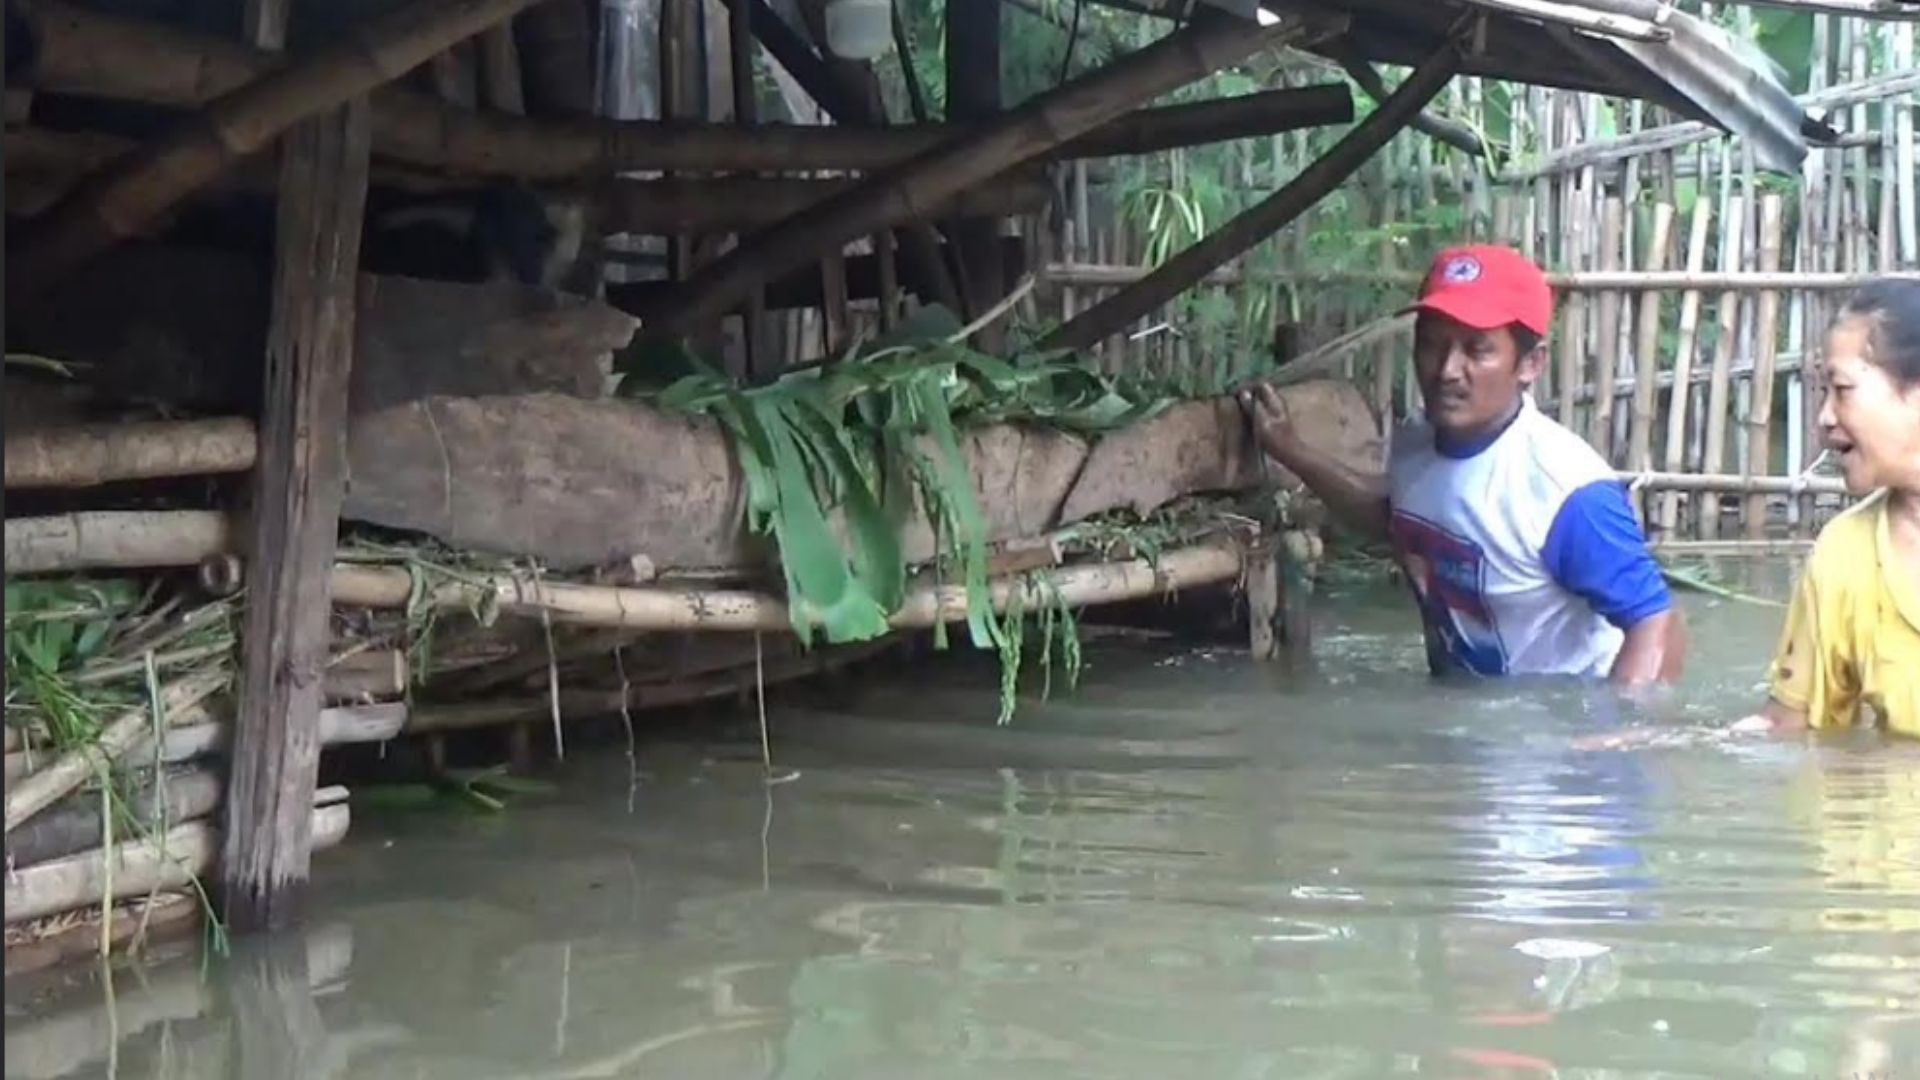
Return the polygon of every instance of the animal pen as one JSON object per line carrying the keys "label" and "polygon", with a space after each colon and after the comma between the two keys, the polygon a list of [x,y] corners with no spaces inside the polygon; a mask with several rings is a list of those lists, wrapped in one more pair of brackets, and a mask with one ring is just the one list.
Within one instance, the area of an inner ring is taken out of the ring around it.
{"label": "animal pen", "polygon": [[[1315,511],[1256,449],[1226,386],[1254,375],[1280,381],[1309,436],[1363,465],[1384,460],[1383,419],[1409,407],[1393,364],[1354,359],[1395,348],[1373,328],[1275,366],[1261,349],[1127,368],[1119,339],[1177,294],[1227,281],[1222,267],[1375,171],[1401,131],[1454,132],[1434,111],[1462,78],[1518,80],[1557,151],[1511,192],[1469,182],[1481,234],[1509,233],[1578,274],[1555,400],[1644,471],[1686,459],[1652,459],[1651,379],[1653,348],[1589,390],[1591,361],[1659,329],[1656,280],[1686,286],[1682,318],[1698,327],[1703,292],[1759,297],[1758,315],[1723,302],[1729,325],[1770,325],[1785,288],[1911,250],[1912,179],[1880,200],[1906,216],[1908,239],[1825,257],[1871,186],[1837,165],[1873,148],[1837,134],[1732,37],[1703,18],[1643,0],[1130,5],[1165,23],[1157,39],[1016,103],[999,86],[1002,6],[974,0],[945,9],[943,116],[906,63],[907,117],[889,110],[873,65],[833,48],[842,2],[433,0],[298,6],[267,0],[144,22],[129,3],[8,3],[7,908],[9,969],[135,940],[156,923],[213,909],[236,929],[275,928],[295,919],[313,855],[347,833],[348,790],[328,780],[368,744],[419,743],[433,775],[478,801],[498,796],[497,776],[461,770],[452,736],[497,729],[515,763],[565,750],[569,724],[713,700],[963,636],[1001,656],[1009,711],[1025,650],[1072,671],[1078,610],[1213,586],[1244,593],[1254,651],[1269,654],[1313,574]],[[1233,140],[1293,140],[1257,202],[1147,272],[1086,265],[1086,164]],[[1765,280],[1745,271],[1738,245],[1708,277],[1695,240],[1682,279],[1637,275],[1626,209],[1662,192],[1655,229],[1676,229],[1670,194],[1690,146],[1716,128],[1741,136],[1740,151],[1711,165],[1727,195],[1690,221],[1755,221]],[[535,196],[540,250],[460,276],[410,266],[408,244],[376,250],[393,200],[467,208],[501,184]],[[1577,135],[1595,93],[1678,123],[1664,143],[1638,132],[1617,152]],[[1789,254],[1779,199],[1744,199],[1761,177],[1805,170],[1823,194]],[[1155,105],[1170,92],[1253,58],[1272,84],[1238,97]],[[1675,386],[1709,368],[1707,416],[1719,422],[1740,353],[1723,333],[1708,364],[1678,364]],[[1749,332],[1756,373],[1792,370],[1766,334]],[[1911,113],[1879,137],[1911,161]],[[1296,133],[1348,126],[1320,153]],[[1753,375],[1753,415],[1766,417],[1770,378]],[[1793,300],[1802,334],[1818,326],[1818,303]],[[1419,195],[1403,188],[1379,205],[1389,221]],[[927,51],[890,18],[895,49]]]}

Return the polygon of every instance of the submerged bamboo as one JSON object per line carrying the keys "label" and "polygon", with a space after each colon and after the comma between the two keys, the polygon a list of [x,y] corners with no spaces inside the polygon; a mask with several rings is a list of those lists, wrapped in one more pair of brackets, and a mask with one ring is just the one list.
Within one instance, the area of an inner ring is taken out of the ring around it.
{"label": "submerged bamboo", "polygon": [[[184,887],[208,872],[220,847],[218,828],[204,820],[179,825],[159,837],[116,845],[112,852],[97,850],[21,869],[5,876],[5,920],[10,924],[100,903],[103,897],[114,900]],[[335,846],[346,836],[351,818],[349,807],[343,801],[311,810],[314,849]]]}
{"label": "submerged bamboo", "polygon": [[[130,710],[108,724],[93,743],[66,751],[43,769],[14,784],[9,784],[5,793],[4,831],[10,833],[21,824],[74,789],[98,768],[106,767],[133,747],[150,731],[155,718],[148,706]],[[167,713],[188,709],[224,686],[230,677],[225,671],[193,673],[161,690],[161,707]]]}

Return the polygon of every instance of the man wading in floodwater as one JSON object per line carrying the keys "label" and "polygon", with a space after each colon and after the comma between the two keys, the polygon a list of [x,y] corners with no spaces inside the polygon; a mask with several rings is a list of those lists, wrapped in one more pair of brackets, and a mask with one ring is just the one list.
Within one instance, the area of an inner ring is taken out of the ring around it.
{"label": "man wading in floodwater", "polygon": [[1437,256],[1416,301],[1415,361],[1427,422],[1411,422],[1394,431],[1386,476],[1361,475],[1298,438],[1281,397],[1264,382],[1240,392],[1266,452],[1302,479],[1332,512],[1369,535],[1389,540],[1414,592],[1423,619],[1430,665],[1435,673],[1604,675],[1628,687],[1678,676],[1684,649],[1680,618],[1614,471],[1585,441],[1539,411],[1529,393],[1544,364],[1553,296],[1540,270],[1511,248],[1464,245]]}

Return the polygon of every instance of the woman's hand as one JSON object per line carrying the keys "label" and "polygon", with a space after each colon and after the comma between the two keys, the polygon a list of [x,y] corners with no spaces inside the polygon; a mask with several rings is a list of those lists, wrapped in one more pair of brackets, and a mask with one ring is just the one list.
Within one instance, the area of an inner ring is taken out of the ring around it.
{"label": "woman's hand", "polygon": [[1762,709],[1734,723],[1729,729],[1733,734],[1748,735],[1794,735],[1805,731],[1807,727],[1805,714],[1770,699]]}

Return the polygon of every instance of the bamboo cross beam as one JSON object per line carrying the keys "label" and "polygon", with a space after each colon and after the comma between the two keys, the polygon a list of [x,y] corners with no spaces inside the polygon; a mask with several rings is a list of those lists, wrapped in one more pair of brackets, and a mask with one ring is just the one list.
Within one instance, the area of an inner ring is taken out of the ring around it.
{"label": "bamboo cross beam", "polygon": [[[1845,293],[1875,280],[1920,280],[1920,272],[1754,271],[1618,270],[1614,271],[1549,271],[1544,275],[1550,287],[1560,293],[1677,291],[1752,292],[1791,290]],[[1303,287],[1318,285],[1375,285],[1413,289],[1424,279],[1421,273],[1363,270],[1275,273],[1248,273],[1236,267],[1223,267],[1207,273],[1198,283],[1211,286],[1272,285]],[[1051,263],[1039,272],[1041,280],[1057,284],[1087,287],[1127,286],[1148,276],[1153,268],[1127,265]]]}
{"label": "bamboo cross beam", "polygon": [[35,220],[10,263],[7,284],[9,302],[29,300],[80,264],[128,236],[247,156],[262,150],[294,124],[340,106],[402,76],[444,49],[511,18],[536,0],[416,0],[351,30],[333,45],[211,100],[197,116],[176,125],[169,133],[89,177]]}
{"label": "bamboo cross beam", "polygon": [[[441,173],[513,177],[537,183],[643,170],[780,172],[814,170],[870,171],[895,165],[972,130],[966,126],[937,123],[881,128],[857,113],[832,126],[768,124],[751,128],[696,122],[532,119],[505,113],[463,110],[423,95],[388,86],[372,94],[375,154],[387,160]],[[40,54],[29,78],[44,92],[129,99],[168,106],[196,107],[276,70],[279,59],[241,44],[48,2],[33,9]],[[1133,111],[1053,150],[1048,160],[1118,156],[1345,123],[1354,115],[1351,96],[1342,84],[1327,83]]]}
{"label": "bamboo cross beam", "polygon": [[872,175],[859,185],[820,204],[815,210],[754,236],[688,279],[682,286],[659,295],[642,309],[643,333],[653,337],[671,336],[727,312],[755,287],[901,215],[907,216],[1034,158],[1121,115],[1134,106],[1220,69],[1261,49],[1323,32],[1331,22],[1317,17],[1287,17],[1273,27],[1263,27],[1206,10],[1188,26],[1100,70],[1066,84],[894,168]]}
{"label": "bamboo cross beam", "polygon": [[1041,340],[1041,349],[1086,349],[1104,341],[1185,291],[1228,260],[1237,257],[1300,216],[1353,174],[1436,96],[1458,69],[1461,61],[1457,47],[1450,43],[1419,66],[1383,104],[1285,186],[1169,260],[1143,278],[1076,316]]}
{"label": "bamboo cross beam", "polygon": [[[1502,184],[1519,184],[1608,162],[1680,148],[1723,135],[1723,130],[1699,121],[1685,121],[1610,139],[1586,141],[1546,155],[1535,163],[1501,173],[1496,180]],[[1897,98],[1920,88],[1920,71],[1896,70],[1882,75],[1811,92],[1796,99],[1804,109],[1831,108]]]}

